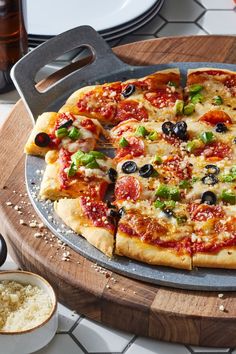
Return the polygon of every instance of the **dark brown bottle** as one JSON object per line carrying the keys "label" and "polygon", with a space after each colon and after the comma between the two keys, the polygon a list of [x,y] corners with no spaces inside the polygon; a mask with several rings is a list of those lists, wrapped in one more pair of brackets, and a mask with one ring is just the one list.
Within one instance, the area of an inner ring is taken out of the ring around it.
{"label": "dark brown bottle", "polygon": [[25,0],[0,0],[0,93],[8,92],[14,88],[13,84],[10,77],[10,71],[12,67],[27,51],[28,47],[27,38],[27,34],[25,26],[24,16],[26,15],[24,7],[25,5]]}

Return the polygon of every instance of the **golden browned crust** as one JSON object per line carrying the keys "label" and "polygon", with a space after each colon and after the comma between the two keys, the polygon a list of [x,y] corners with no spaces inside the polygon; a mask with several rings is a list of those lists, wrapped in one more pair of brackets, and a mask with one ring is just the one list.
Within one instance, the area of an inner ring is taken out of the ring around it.
{"label": "golden browned crust", "polygon": [[36,145],[34,141],[37,134],[41,132],[46,132],[44,133],[50,134],[50,133],[54,126],[58,115],[58,113],[54,112],[46,112],[39,116],[25,146],[24,151],[25,153],[35,155],[44,156],[49,149],[48,147],[40,147]]}
{"label": "golden browned crust", "polygon": [[200,252],[193,255],[193,266],[203,267],[218,268],[236,269],[236,247],[228,247],[222,249],[216,253],[208,253]]}
{"label": "golden browned crust", "polygon": [[111,257],[113,252],[114,238],[113,233],[106,228],[98,227],[93,226],[88,218],[84,214],[81,207],[80,198],[76,199],[62,199],[54,203],[54,207],[56,212],[66,225],[70,227],[72,230],[81,235],[91,244],[98,249],[104,253],[109,257]]}
{"label": "golden browned crust", "polygon": [[143,242],[139,239],[134,237],[129,237],[124,233],[118,230],[116,237],[115,253],[119,255],[138,260],[142,262],[148,263],[154,265],[170,266],[176,268],[191,270],[192,268],[191,261],[191,257],[188,253],[180,254],[175,250],[157,246],[151,245]]}

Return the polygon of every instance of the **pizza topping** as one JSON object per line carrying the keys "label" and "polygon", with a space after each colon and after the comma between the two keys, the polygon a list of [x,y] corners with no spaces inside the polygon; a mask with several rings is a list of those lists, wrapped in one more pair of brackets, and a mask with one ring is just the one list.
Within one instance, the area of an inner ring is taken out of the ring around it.
{"label": "pizza topping", "polygon": [[213,97],[213,104],[216,105],[222,105],[223,104],[223,100],[221,96],[217,96]]}
{"label": "pizza topping", "polygon": [[183,112],[184,105],[184,101],[182,100],[177,99],[174,106],[174,113],[177,115],[181,115]]}
{"label": "pizza topping", "polygon": [[126,161],[122,166],[122,171],[126,174],[130,174],[136,172],[138,168],[136,163],[133,161]]}
{"label": "pizza topping", "polygon": [[190,100],[193,104],[202,103],[204,98],[204,96],[200,93],[198,93],[196,94],[192,96],[191,96]]}
{"label": "pizza topping", "polygon": [[135,133],[135,136],[142,137],[146,137],[144,136],[148,135],[148,132],[144,126],[138,126]]}
{"label": "pizza topping", "polygon": [[187,115],[188,116],[194,113],[195,109],[195,107],[193,103],[188,103],[190,104],[185,105],[183,109],[184,116],[185,115]]}
{"label": "pizza topping", "polygon": [[218,166],[211,164],[209,164],[204,167],[206,169],[206,173],[208,174],[212,174],[217,175],[220,173],[220,170]]}
{"label": "pizza topping", "polygon": [[121,200],[131,200],[135,201],[140,198],[139,197],[141,192],[141,186],[139,182],[135,177],[131,176],[124,176],[117,180],[115,188],[115,195],[116,199]]}
{"label": "pizza topping", "polygon": [[165,180],[169,182],[170,181],[177,178],[179,180],[187,180],[191,178],[192,174],[192,168],[191,164],[187,161],[186,160],[182,160],[178,155],[174,155],[165,159],[165,160],[162,164],[162,169]]}
{"label": "pizza topping", "polygon": [[148,119],[148,113],[145,107],[139,102],[132,100],[122,100],[124,101],[120,101],[117,105],[117,111],[115,117],[116,120],[120,121],[124,121],[129,119],[134,118],[139,121]]}
{"label": "pizza topping", "polygon": [[203,184],[210,185],[214,185],[218,183],[219,181],[215,174],[209,174],[205,176],[202,179]]}
{"label": "pizza topping", "polygon": [[222,175],[220,178],[221,181],[224,182],[234,182],[236,179],[236,166],[234,166],[229,170],[231,171],[227,174]]}
{"label": "pizza topping", "polygon": [[188,139],[187,128],[187,123],[184,121],[180,121],[175,124],[169,121],[167,121],[162,124],[162,129],[163,133],[167,136],[172,137],[172,136],[184,141]]}
{"label": "pizza topping", "polygon": [[76,140],[81,137],[79,136],[81,135],[79,129],[75,128],[77,127],[72,127],[70,131],[69,132],[68,137],[73,140]]}
{"label": "pizza topping", "polygon": [[122,137],[119,142],[119,146],[125,148],[123,147],[127,147],[129,144],[129,143],[124,137]]}
{"label": "pizza topping", "polygon": [[207,124],[215,126],[218,123],[232,124],[232,120],[229,115],[225,112],[220,110],[211,110],[204,114],[199,120],[200,121],[204,122]]}
{"label": "pizza topping", "polygon": [[211,191],[207,191],[203,193],[201,197],[201,201],[202,205],[204,203],[210,205],[215,205],[217,201],[217,197],[216,197],[215,193],[214,193]]}
{"label": "pizza topping", "polygon": [[35,140],[34,141],[37,146],[41,147],[45,147],[49,146],[51,142],[51,138],[50,137],[47,133],[43,132],[38,133],[35,137]]}
{"label": "pizza topping", "polygon": [[200,154],[202,153],[206,158],[211,159],[215,159],[219,160],[230,156],[231,150],[230,146],[222,142],[212,142],[204,147]]}
{"label": "pizza topping", "polygon": [[68,129],[63,127],[64,128],[60,128],[55,131],[55,135],[57,138],[62,139],[62,138],[67,136],[69,134]]}
{"label": "pizza topping", "polygon": [[149,140],[153,141],[157,140],[158,136],[158,133],[155,131],[153,131],[149,133],[147,137]]}
{"label": "pizza topping", "polygon": [[176,123],[173,127],[173,132],[179,139],[184,141],[188,140],[187,127],[187,123],[184,121],[180,121]]}
{"label": "pizza topping", "polygon": [[135,91],[135,85],[131,84],[128,84],[121,93],[125,98],[126,98],[132,95]]}
{"label": "pizza topping", "polygon": [[117,172],[114,168],[110,168],[107,173],[108,173],[109,178],[112,183],[114,183],[116,181],[117,177]]}
{"label": "pizza topping", "polygon": [[165,135],[171,136],[173,133],[174,123],[171,122],[171,121],[167,121],[163,123],[162,126],[162,130]]}
{"label": "pizza topping", "polygon": [[133,213],[128,213],[125,215],[125,219],[120,223],[119,228],[122,231],[130,235],[130,236],[134,236],[138,237],[143,241],[154,241],[158,240],[161,235],[163,235],[167,234],[168,230],[165,226],[161,225],[156,219],[146,216],[144,216],[136,212],[137,213],[131,212]]}
{"label": "pizza topping", "polygon": [[114,230],[114,225],[108,221],[110,220],[107,219],[108,213],[108,209],[105,203],[101,201],[95,201],[90,198],[86,197],[81,197],[81,206],[85,214],[92,222],[94,226],[99,227],[104,227],[109,229]]}
{"label": "pizza topping", "polygon": [[146,164],[142,166],[139,170],[139,175],[144,178],[148,178],[152,176],[154,172],[158,173],[154,170],[154,167],[150,164]]}
{"label": "pizza topping", "polygon": [[195,84],[191,85],[188,89],[190,93],[191,94],[195,94],[199,92],[203,89],[203,86],[199,84]]}
{"label": "pizza topping", "polygon": [[222,207],[218,205],[200,204],[196,203],[192,203],[188,207],[191,219],[191,220],[196,221],[205,221],[211,219],[216,219],[214,218],[220,219],[224,218],[225,214],[223,209]]}
{"label": "pizza topping", "polygon": [[209,131],[210,132],[204,132],[200,134],[200,139],[203,143],[207,144],[213,141],[214,139],[214,135],[213,133]]}
{"label": "pizza topping", "polygon": [[57,129],[65,128],[69,128],[73,123],[74,120],[72,119],[70,119],[66,121],[58,126]]}
{"label": "pizza topping", "polygon": [[227,126],[223,123],[217,123],[215,129],[216,132],[219,133],[224,133],[228,131],[228,130]]}
{"label": "pizza topping", "polygon": [[176,91],[172,92],[173,91],[169,88],[158,88],[154,91],[156,92],[148,92],[144,94],[144,96],[154,107],[159,108],[163,108],[167,107],[174,106],[176,100],[180,98],[180,94],[177,92]]}
{"label": "pizza topping", "polygon": [[[132,137],[125,139],[128,143],[128,145],[125,145],[125,146],[118,149],[117,152],[116,157],[117,159],[130,156],[131,157],[136,157],[140,156],[144,154],[144,144],[142,140],[136,137]],[[123,141],[125,140],[120,139]]]}
{"label": "pizza topping", "polygon": [[156,197],[165,199],[170,200],[179,201],[180,199],[180,192],[178,188],[178,187],[161,184],[156,191],[155,194]]}
{"label": "pizza topping", "polygon": [[232,190],[225,190],[227,189],[223,190],[220,196],[220,198],[223,202],[228,203],[232,205],[235,205],[236,203],[236,194],[231,191]]}

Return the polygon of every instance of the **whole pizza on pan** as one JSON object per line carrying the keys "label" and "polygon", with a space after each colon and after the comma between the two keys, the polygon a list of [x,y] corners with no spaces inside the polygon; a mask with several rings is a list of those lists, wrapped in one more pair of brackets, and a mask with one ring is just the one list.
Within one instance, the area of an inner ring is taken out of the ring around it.
{"label": "whole pizza on pan", "polygon": [[[72,94],[58,112],[47,112],[39,116],[24,149],[27,154],[45,156],[46,166],[39,194],[39,198],[54,200],[55,211],[65,224],[109,257],[115,254],[135,259],[149,264],[169,266],[177,268],[190,269],[196,266],[203,267],[236,268],[236,72],[214,68],[200,68],[188,71],[186,87],[180,87],[180,73],[178,69],[170,69],[159,71],[142,78],[85,87],[80,89]],[[114,147],[115,154],[112,158],[98,148],[106,145]],[[112,199],[110,193],[108,201],[107,190],[112,191]]]}

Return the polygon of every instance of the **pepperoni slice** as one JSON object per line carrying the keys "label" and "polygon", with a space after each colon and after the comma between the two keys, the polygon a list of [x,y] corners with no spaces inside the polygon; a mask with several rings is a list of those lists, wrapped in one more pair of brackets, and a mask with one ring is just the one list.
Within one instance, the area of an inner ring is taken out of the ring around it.
{"label": "pepperoni slice", "polygon": [[132,123],[136,123],[139,122],[135,119],[130,119],[128,120],[120,123],[111,130],[112,136],[119,137],[124,133],[129,132],[134,132],[135,130],[135,125]]}
{"label": "pepperoni slice", "polygon": [[115,188],[115,195],[116,199],[121,200],[130,200],[130,199],[134,201],[138,199],[140,195],[141,190],[141,186],[139,182],[135,177],[131,176],[124,176],[117,180]]}
{"label": "pepperoni slice", "polygon": [[192,174],[192,169],[189,163],[184,161],[184,160],[179,157],[180,156],[175,155],[169,157],[163,162],[162,166],[163,174],[166,179],[167,182],[175,180],[176,182],[176,179],[181,180],[186,180],[191,178]]}
{"label": "pepperoni slice", "polygon": [[121,96],[121,84],[119,82],[111,84],[102,86],[98,86],[97,88],[86,93],[81,97],[77,103],[77,106],[80,114],[82,114],[103,119],[107,121],[113,119],[116,113],[116,103],[120,100]]}
{"label": "pepperoni slice", "polygon": [[133,100],[124,100],[120,102],[119,102],[117,106],[117,110],[115,118],[118,121],[124,121],[129,119],[134,118],[139,121],[142,120],[147,120],[148,118],[148,113],[145,107],[143,107],[140,103]]}
{"label": "pepperoni slice", "polygon": [[91,119],[83,119],[85,120],[81,121],[80,125],[84,128],[92,132],[92,133],[96,133],[97,131],[97,127]]}
{"label": "pepperoni slice", "polygon": [[215,218],[220,219],[224,217],[226,215],[225,214],[221,206],[217,205],[213,205],[201,204],[193,203],[188,207],[189,211],[191,219],[191,220],[196,221],[206,221],[206,220]]}
{"label": "pepperoni slice", "polygon": [[204,114],[199,120],[206,123],[207,124],[215,126],[216,124],[221,123],[232,124],[232,121],[230,117],[226,112],[219,110],[213,110]]}
{"label": "pepperoni slice", "polygon": [[153,241],[155,242],[159,236],[167,233],[167,228],[159,223],[156,219],[150,217],[144,216],[136,212],[128,212],[125,216],[124,221],[123,219],[118,228],[122,231],[131,236],[135,236],[140,238],[142,241],[151,242],[149,241]]}
{"label": "pepperoni slice", "polygon": [[129,145],[125,147],[121,148],[120,147],[117,151],[116,158],[119,159],[125,157],[136,157],[140,156],[144,154],[144,142],[140,139],[136,137],[129,137],[125,139],[129,142]]}
{"label": "pepperoni slice", "polygon": [[166,107],[173,106],[177,99],[180,99],[180,94],[177,92],[173,92],[168,88],[160,88],[153,92],[147,92],[144,96],[154,107],[158,108],[162,108]]}
{"label": "pepperoni slice", "polygon": [[230,157],[231,151],[231,147],[228,145],[222,142],[218,142],[220,141],[216,142],[213,142],[209,144],[205,145],[203,152],[202,150],[202,155],[204,155],[208,160],[217,161],[227,157]]}
{"label": "pepperoni slice", "polygon": [[82,209],[85,214],[92,222],[94,226],[99,227],[103,227],[107,228],[111,230],[114,230],[114,225],[110,223],[108,219],[107,220],[108,212],[108,208],[106,204],[104,202],[100,201],[96,201],[92,200],[88,197],[81,197],[80,200]]}

